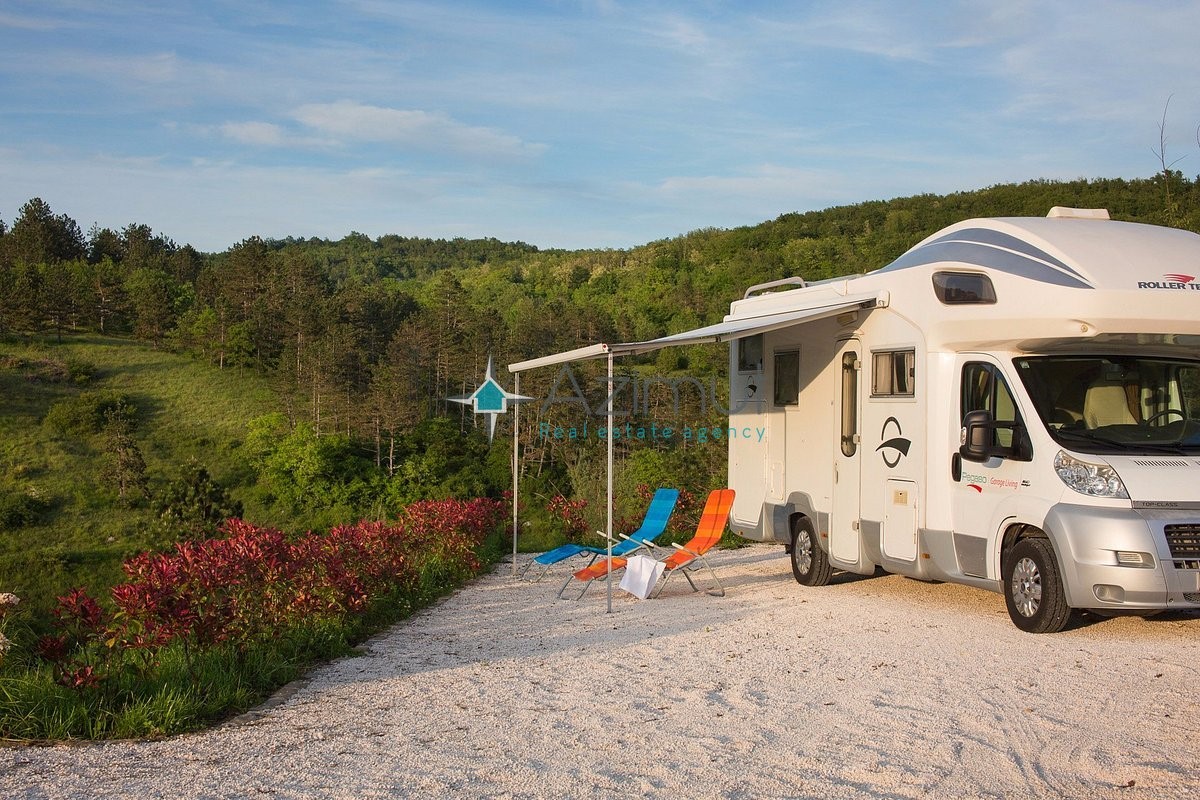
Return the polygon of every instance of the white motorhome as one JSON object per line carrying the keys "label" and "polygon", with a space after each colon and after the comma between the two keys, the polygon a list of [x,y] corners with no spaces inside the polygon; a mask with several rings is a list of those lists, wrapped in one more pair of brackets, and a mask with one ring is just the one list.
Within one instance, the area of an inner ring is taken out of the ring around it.
{"label": "white motorhome", "polygon": [[755,333],[731,337],[731,428],[765,428],[766,437],[729,439],[729,483],[737,494],[730,521],[735,531],[752,540],[785,542],[797,581],[812,586],[827,583],[835,570],[872,575],[878,568],[920,579],[958,582],[1003,593],[1013,623],[1029,632],[1062,630],[1074,608],[1121,614],[1200,607],[1200,236],[1180,230],[1110,220],[1103,210],[1053,209],[1047,218],[974,219],[951,226],[922,241],[891,264],[868,274],[809,284],[797,278],[754,287],[732,305],[724,328]]}

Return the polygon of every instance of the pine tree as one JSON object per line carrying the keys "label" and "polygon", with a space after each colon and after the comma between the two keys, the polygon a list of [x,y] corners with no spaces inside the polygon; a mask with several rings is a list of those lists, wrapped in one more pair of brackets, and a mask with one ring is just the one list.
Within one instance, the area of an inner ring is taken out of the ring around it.
{"label": "pine tree", "polygon": [[134,505],[137,500],[146,498],[148,494],[145,462],[133,434],[133,422],[132,407],[121,403],[105,411],[105,425],[103,431],[103,438],[105,450],[101,478],[117,491],[119,503],[128,506]]}

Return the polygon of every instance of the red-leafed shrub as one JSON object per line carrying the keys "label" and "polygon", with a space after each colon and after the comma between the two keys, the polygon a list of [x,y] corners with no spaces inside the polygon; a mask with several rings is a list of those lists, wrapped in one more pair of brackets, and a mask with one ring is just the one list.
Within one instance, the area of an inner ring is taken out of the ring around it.
{"label": "red-leafed shrub", "polygon": [[413,502],[393,523],[363,521],[321,534],[310,533],[291,539],[277,529],[261,528],[236,519],[224,523],[221,538],[178,542],[170,552],[141,554],[124,562],[127,581],[110,590],[115,611],[109,615],[81,588],[60,597],[56,613],[61,635],[44,638],[38,651],[55,664],[60,684],[81,689],[95,687],[124,651],[142,651],[136,663],[150,664],[147,653],[179,641],[188,653],[224,644],[240,648],[279,636],[298,625],[325,619],[348,619],[368,609],[378,599],[400,596],[410,605],[442,590],[449,581],[473,575],[480,567],[477,549],[505,516],[504,501],[479,499]]}
{"label": "red-leafed shrub", "polygon": [[568,499],[561,495],[554,495],[547,505],[547,510],[550,514],[562,527],[568,542],[578,542],[588,531],[589,527],[583,513],[588,501],[581,499]]}

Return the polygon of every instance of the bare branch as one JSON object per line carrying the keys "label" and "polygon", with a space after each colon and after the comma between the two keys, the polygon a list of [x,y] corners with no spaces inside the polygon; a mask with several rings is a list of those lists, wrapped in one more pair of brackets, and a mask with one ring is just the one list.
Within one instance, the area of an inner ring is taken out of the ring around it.
{"label": "bare branch", "polygon": [[[1168,164],[1166,158],[1167,141],[1166,132],[1166,120],[1170,102],[1174,94],[1168,96],[1159,125],[1160,137],[1158,149],[1154,151],[1159,161],[1163,174],[1165,178],[1169,177],[1170,169],[1184,159],[1184,155],[1176,159]],[[1200,128],[1198,128],[1197,135],[1198,144],[1200,144]]]}

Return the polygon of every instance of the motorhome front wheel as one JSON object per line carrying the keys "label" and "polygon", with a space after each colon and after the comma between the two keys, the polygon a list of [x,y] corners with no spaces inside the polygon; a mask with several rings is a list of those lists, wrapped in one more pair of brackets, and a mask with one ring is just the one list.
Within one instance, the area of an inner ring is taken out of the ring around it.
{"label": "motorhome front wheel", "polygon": [[1064,629],[1070,617],[1071,610],[1067,603],[1058,567],[1050,540],[1043,538],[1026,538],[1016,544],[1005,561],[1004,580],[1006,605],[1011,619],[1019,629],[1033,633],[1054,633]]}

